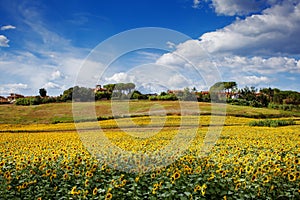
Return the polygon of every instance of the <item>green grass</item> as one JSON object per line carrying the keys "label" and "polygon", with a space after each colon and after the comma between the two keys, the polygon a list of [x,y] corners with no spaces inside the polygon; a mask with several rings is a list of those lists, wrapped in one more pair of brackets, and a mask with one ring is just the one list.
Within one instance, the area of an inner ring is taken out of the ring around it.
{"label": "green grass", "polygon": [[[110,101],[99,101],[94,103],[77,103],[73,111],[72,107],[72,103],[59,103],[45,104],[34,106],[0,105],[0,123],[7,124],[20,124],[43,123],[54,123],[73,122],[73,112],[77,116],[76,120],[82,121],[96,119],[109,118],[114,115],[116,116],[141,115],[149,115],[149,110],[154,111],[150,114],[154,113],[159,114],[179,115],[185,112],[190,112],[187,114],[197,114],[194,109],[190,109],[193,104],[195,108],[195,103],[188,102],[168,101],[131,101],[128,107],[126,107],[127,102],[114,102],[113,107],[114,113],[112,113],[112,105]],[[241,106],[226,105],[226,115],[233,116],[255,118],[268,118],[291,117],[293,116],[300,117],[300,112],[296,112],[277,110],[265,108],[257,108]],[[205,115],[211,114],[212,110],[212,104],[208,103],[198,103],[200,114]],[[224,104],[215,104],[213,109],[215,114],[224,114]]]}

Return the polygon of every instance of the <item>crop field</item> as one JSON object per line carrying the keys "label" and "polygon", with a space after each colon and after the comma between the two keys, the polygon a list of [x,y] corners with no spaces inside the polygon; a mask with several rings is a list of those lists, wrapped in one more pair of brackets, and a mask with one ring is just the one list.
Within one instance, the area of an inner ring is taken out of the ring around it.
{"label": "crop field", "polygon": [[[300,117],[291,117],[297,124],[281,127],[254,127],[247,125],[254,119],[241,117],[227,116],[223,125],[222,116],[218,116],[211,127],[211,116],[147,116],[131,118],[113,119],[95,122],[44,124],[14,124],[4,123],[0,124],[0,199],[300,199]],[[206,137],[209,132],[215,133],[215,145],[206,151]],[[154,155],[153,162],[145,162],[146,155]]]}

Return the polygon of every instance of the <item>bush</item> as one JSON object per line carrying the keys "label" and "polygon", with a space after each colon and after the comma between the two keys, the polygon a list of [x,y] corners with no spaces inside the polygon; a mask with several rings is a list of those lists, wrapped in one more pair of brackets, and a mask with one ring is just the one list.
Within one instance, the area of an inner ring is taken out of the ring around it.
{"label": "bush", "polygon": [[175,94],[168,94],[166,95],[150,96],[149,95],[149,100],[153,101],[156,100],[169,101],[173,101],[178,100],[178,99]]}
{"label": "bush", "polygon": [[18,100],[17,98],[15,104],[17,105],[21,105],[26,106],[30,105],[30,99],[28,98],[19,98]]}
{"label": "bush", "polygon": [[268,108],[276,109],[280,110],[289,111],[298,111],[300,110],[300,106],[299,105],[285,104],[279,104],[269,103],[268,106]]}
{"label": "bush", "polygon": [[253,121],[249,122],[249,126],[260,126],[273,127],[284,126],[293,125],[295,124],[294,120],[290,119],[286,120],[273,120],[267,119],[265,120]]}

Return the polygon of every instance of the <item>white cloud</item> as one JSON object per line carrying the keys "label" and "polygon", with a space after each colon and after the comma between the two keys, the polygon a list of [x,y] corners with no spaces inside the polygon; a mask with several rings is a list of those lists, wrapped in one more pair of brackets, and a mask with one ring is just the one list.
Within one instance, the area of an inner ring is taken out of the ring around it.
{"label": "white cloud", "polygon": [[236,56],[226,56],[215,60],[215,62],[219,68],[225,67],[228,71],[227,67],[231,70],[231,74],[234,70],[237,74],[243,72],[255,73],[266,74],[273,74],[286,72],[291,73],[300,73],[300,64],[299,66],[300,61],[295,59],[296,58],[280,57],[272,57],[266,58],[258,57],[258,56],[247,58],[249,57],[243,57],[235,55]]}
{"label": "white cloud", "polygon": [[300,3],[294,4],[289,1],[285,1],[284,3],[274,6],[263,11],[262,14],[257,14],[247,17],[243,20],[237,20],[233,23],[219,30],[203,34],[200,38],[202,44],[209,52],[213,53],[220,52],[227,53],[227,52],[239,54],[255,54],[259,55],[263,54],[268,55],[275,53],[288,54],[299,54],[300,52],[299,45],[300,47],[300,41],[298,37],[300,33]]}
{"label": "white cloud", "polygon": [[193,6],[191,7],[195,8],[198,8],[200,3],[200,0],[193,0]]}
{"label": "white cloud", "polygon": [[61,77],[61,72],[58,70],[54,71],[51,75],[51,80],[53,80],[57,79]]}
{"label": "white cloud", "polygon": [[241,77],[238,79],[239,83],[240,84],[246,86],[244,85],[257,86],[263,84],[267,84],[271,82],[273,80],[265,76],[257,76],[251,75],[253,76],[245,76]]}
{"label": "white cloud", "polygon": [[134,78],[133,76],[129,76],[127,73],[121,72],[120,73],[116,73],[112,76],[104,79],[107,80],[105,81],[112,83],[119,83],[123,82],[121,83],[133,82],[133,78]]}
{"label": "white cloud", "polygon": [[9,41],[6,36],[2,35],[0,35],[0,47],[9,47],[9,44],[8,46]]}
{"label": "white cloud", "polygon": [[[78,48],[72,45],[70,40],[66,39],[51,29],[44,21],[42,16],[39,12],[38,7],[28,5],[24,2],[14,8],[19,11],[18,16],[14,16],[21,21],[24,26],[18,27],[22,32],[25,27],[24,35],[19,35],[24,42],[19,50],[7,51],[0,55],[0,68],[1,72],[0,77],[1,83],[5,83],[13,81],[19,81],[29,86],[25,89],[20,87],[19,92],[26,95],[30,95],[38,93],[39,88],[45,86],[51,90],[51,95],[58,95],[62,93],[64,89],[74,85],[78,71],[79,72],[81,64],[85,57],[88,53],[89,49]],[[0,46],[8,46],[8,39],[4,36],[0,36]],[[5,29],[13,28],[7,26]]]}
{"label": "white cloud", "polygon": [[244,15],[248,14],[252,12],[259,11],[262,4],[262,1],[260,0],[259,1],[255,0],[248,0],[244,1],[238,0],[225,0],[227,1],[221,0],[212,0],[212,5],[214,8],[216,13],[219,14],[232,16],[235,15]]}
{"label": "white cloud", "polygon": [[5,31],[4,30],[14,29],[17,27],[10,25],[5,25],[7,26],[2,26],[0,29],[1,30]]}
{"label": "white cloud", "polygon": [[20,93],[20,91],[28,88],[28,85],[23,83],[12,83],[8,84],[4,84],[0,85],[0,94],[3,95],[8,95],[10,93]]}
{"label": "white cloud", "polygon": [[281,2],[281,0],[245,0],[247,1],[241,0],[225,0],[227,1],[221,0],[212,0],[212,4],[211,4],[217,14],[222,15],[234,16],[235,15],[247,15],[251,13],[258,12],[269,6],[271,6],[277,4]]}
{"label": "white cloud", "polygon": [[60,89],[63,88],[59,85],[55,83],[51,82],[47,82],[46,84],[42,86],[42,88],[49,89]]}

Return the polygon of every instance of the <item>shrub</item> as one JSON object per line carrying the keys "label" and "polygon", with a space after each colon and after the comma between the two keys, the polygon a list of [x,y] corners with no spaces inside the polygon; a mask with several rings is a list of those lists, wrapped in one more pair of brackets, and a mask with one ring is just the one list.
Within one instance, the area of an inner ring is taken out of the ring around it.
{"label": "shrub", "polygon": [[276,120],[264,119],[266,120],[253,121],[249,122],[249,126],[260,126],[273,127],[284,126],[293,125],[295,124],[294,120],[290,119],[286,120]]}

